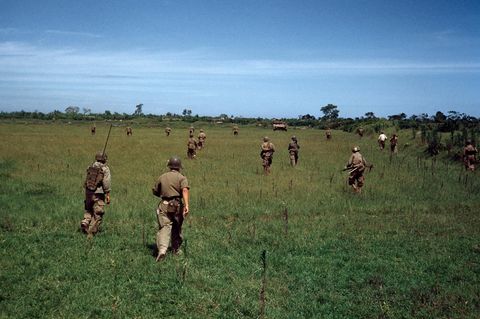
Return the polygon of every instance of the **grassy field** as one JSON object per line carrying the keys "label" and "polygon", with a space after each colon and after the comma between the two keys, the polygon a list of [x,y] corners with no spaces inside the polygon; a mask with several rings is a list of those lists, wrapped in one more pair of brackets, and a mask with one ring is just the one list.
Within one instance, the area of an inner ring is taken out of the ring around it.
{"label": "grassy field", "polygon": [[[161,127],[134,127],[133,136],[127,138],[124,127],[113,127],[107,152],[112,173],[112,204],[107,208],[102,231],[91,241],[77,230],[83,214],[83,184],[86,170],[96,151],[102,149],[109,125],[97,123],[97,135],[91,136],[87,124],[1,124],[0,129],[0,318],[258,318],[264,308],[264,318],[478,318],[480,313],[480,182],[478,172],[466,174],[460,163],[436,161],[419,154],[410,132],[400,133],[400,144],[411,143],[409,148],[400,147],[399,155],[390,159],[389,151],[379,152],[374,137],[359,138],[352,134],[334,131],[332,141],[326,141],[323,131],[292,129],[288,133],[253,127],[241,128],[239,137],[234,137],[230,128],[204,126],[207,134],[206,146],[195,161],[186,161],[187,126],[175,129],[167,139]],[[158,201],[150,192],[156,178],[166,170],[166,159],[176,154],[181,156],[191,187],[191,214],[184,225],[184,256],[170,256],[162,263],[155,263],[156,205]],[[365,157],[376,166],[366,174],[366,185],[361,196],[353,194],[346,184],[347,173],[340,171],[346,163],[355,144],[360,146]],[[270,176],[263,176],[259,155],[261,138],[267,134],[277,147]],[[287,147],[291,134],[296,134],[301,145],[299,167],[290,168]],[[266,272],[261,259],[262,251],[266,251]],[[263,283],[265,291],[263,303],[260,294]]]}

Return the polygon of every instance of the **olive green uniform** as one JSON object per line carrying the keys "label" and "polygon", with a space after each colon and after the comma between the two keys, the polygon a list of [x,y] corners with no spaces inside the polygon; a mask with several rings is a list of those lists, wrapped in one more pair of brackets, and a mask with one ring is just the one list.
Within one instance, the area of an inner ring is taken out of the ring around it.
{"label": "olive green uniform", "polygon": [[190,159],[194,159],[196,156],[196,150],[198,146],[198,144],[195,138],[191,137],[188,139],[187,146],[187,157]]}
{"label": "olive green uniform", "polygon": [[157,212],[158,230],[156,238],[156,242],[159,254],[166,254],[168,248],[170,243],[173,251],[177,252],[181,245],[183,240],[182,233],[182,226],[184,218],[183,213],[182,191],[185,188],[189,189],[188,181],[186,177],[176,170],[173,169],[169,172],[165,173],[160,176],[152,190],[153,194],[162,199],[158,205]]}
{"label": "olive green uniform", "polygon": [[290,162],[292,166],[293,166],[297,165],[298,161],[298,154],[300,147],[297,141],[293,141],[293,140],[289,143],[288,148],[290,158]]}
{"label": "olive green uniform", "polygon": [[92,164],[93,167],[100,167],[103,173],[103,178],[101,184],[97,187],[95,191],[91,191],[85,186],[85,208],[84,217],[81,223],[81,227],[84,232],[87,232],[92,234],[96,234],[99,230],[103,220],[103,216],[105,212],[105,196],[110,193],[111,189],[111,176],[109,167],[105,164],[97,161]]}

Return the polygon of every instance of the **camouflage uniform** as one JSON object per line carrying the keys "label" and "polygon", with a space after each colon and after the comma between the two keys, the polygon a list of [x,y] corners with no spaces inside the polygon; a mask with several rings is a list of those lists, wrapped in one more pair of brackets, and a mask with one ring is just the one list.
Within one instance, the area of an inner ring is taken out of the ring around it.
{"label": "camouflage uniform", "polygon": [[464,148],[463,153],[463,157],[466,171],[467,170],[473,171],[475,170],[476,156],[477,152],[478,154],[478,150],[472,144],[470,140],[468,140],[465,147]]}
{"label": "camouflage uniform", "polygon": [[293,166],[297,165],[298,161],[298,154],[300,147],[298,143],[297,139],[294,135],[291,139],[292,141],[289,143],[288,148],[290,158],[290,162],[291,166]]}
{"label": "camouflage uniform", "polygon": [[85,199],[84,204],[85,208],[84,217],[81,223],[81,228],[84,233],[88,233],[93,235],[98,232],[102,223],[104,212],[105,214],[105,204],[110,204],[111,178],[110,170],[106,163],[106,154],[102,156],[102,151],[96,154],[96,160],[87,170],[87,174],[92,167],[100,169],[103,176],[102,180],[96,185],[96,189],[92,190],[87,187],[88,181],[88,175],[85,184]]}
{"label": "camouflage uniform", "polygon": [[357,134],[361,137],[363,137],[364,131],[364,129],[360,127],[358,128],[357,129]]}
{"label": "camouflage uniform", "polygon": [[193,159],[196,158],[196,150],[198,146],[198,142],[196,140],[193,136],[193,134],[191,134],[188,140],[187,145],[187,156],[189,159]]}
{"label": "camouflage uniform", "polygon": [[131,127],[127,127],[126,129],[126,133],[128,137],[129,136],[133,134],[132,128]]}
{"label": "camouflage uniform", "polygon": [[390,147],[391,153],[397,153],[398,151],[397,145],[398,143],[398,136],[395,134],[393,134],[390,140]]}
{"label": "camouflage uniform", "polygon": [[206,134],[205,134],[203,129],[201,129],[199,134],[198,137],[198,149],[200,150],[205,146]]}
{"label": "camouflage uniform", "polygon": [[158,231],[156,237],[156,241],[158,252],[157,261],[161,261],[165,256],[170,245],[174,253],[178,253],[183,240],[182,231],[182,226],[184,218],[188,215],[189,211],[188,205],[189,201],[189,186],[187,178],[178,171],[182,168],[179,158],[171,158],[168,163],[170,171],[161,175],[158,179],[152,190],[153,194],[161,199],[157,209],[157,213]]}
{"label": "camouflage uniform", "polygon": [[194,134],[195,129],[192,125],[189,129],[189,134],[192,135]]}
{"label": "camouflage uniform", "polygon": [[352,149],[352,154],[347,164],[346,168],[350,169],[348,180],[348,184],[352,186],[355,192],[360,193],[365,181],[364,173],[365,169],[368,165],[366,161],[359,151],[360,150],[357,146]]}
{"label": "camouflage uniform", "polygon": [[171,128],[170,127],[166,127],[165,130],[166,136],[169,136],[171,132]]}
{"label": "camouflage uniform", "polygon": [[264,137],[261,147],[260,157],[262,158],[262,163],[264,170],[265,175],[268,175],[270,172],[270,167],[272,163],[273,155],[274,151],[275,153],[275,148],[273,143],[269,142],[269,138],[268,137]]}

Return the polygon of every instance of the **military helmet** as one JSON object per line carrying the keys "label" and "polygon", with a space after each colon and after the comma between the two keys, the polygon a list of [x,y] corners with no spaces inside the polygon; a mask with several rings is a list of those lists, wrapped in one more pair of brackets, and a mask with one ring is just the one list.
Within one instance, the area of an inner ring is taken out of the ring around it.
{"label": "military helmet", "polygon": [[167,163],[167,167],[169,167],[171,169],[176,169],[178,170],[182,168],[181,160],[176,156],[174,156],[170,158]]}
{"label": "military helmet", "polygon": [[471,145],[472,143],[471,139],[467,139],[466,141],[466,145]]}
{"label": "military helmet", "polygon": [[106,162],[108,157],[107,158],[107,154],[101,151],[98,151],[95,156],[95,160],[101,162],[105,163]]}
{"label": "military helmet", "polygon": [[294,141],[297,141],[297,139],[295,135],[290,138]]}
{"label": "military helmet", "polygon": [[200,132],[204,132],[204,130],[202,129],[200,129]]}
{"label": "military helmet", "polygon": [[270,141],[269,140],[269,137],[265,136],[264,138],[263,136],[263,141],[266,142]]}
{"label": "military helmet", "polygon": [[361,149],[357,146],[354,146],[352,149],[352,151],[353,153],[361,151],[359,150]]}

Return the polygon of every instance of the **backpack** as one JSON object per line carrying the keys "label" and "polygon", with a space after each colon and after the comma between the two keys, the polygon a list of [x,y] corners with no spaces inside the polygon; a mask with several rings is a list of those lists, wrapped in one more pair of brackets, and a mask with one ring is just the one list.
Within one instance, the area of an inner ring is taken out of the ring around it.
{"label": "backpack", "polygon": [[101,167],[91,166],[87,169],[87,175],[85,183],[87,189],[91,191],[95,191],[101,184],[103,180],[104,175],[103,171]]}

